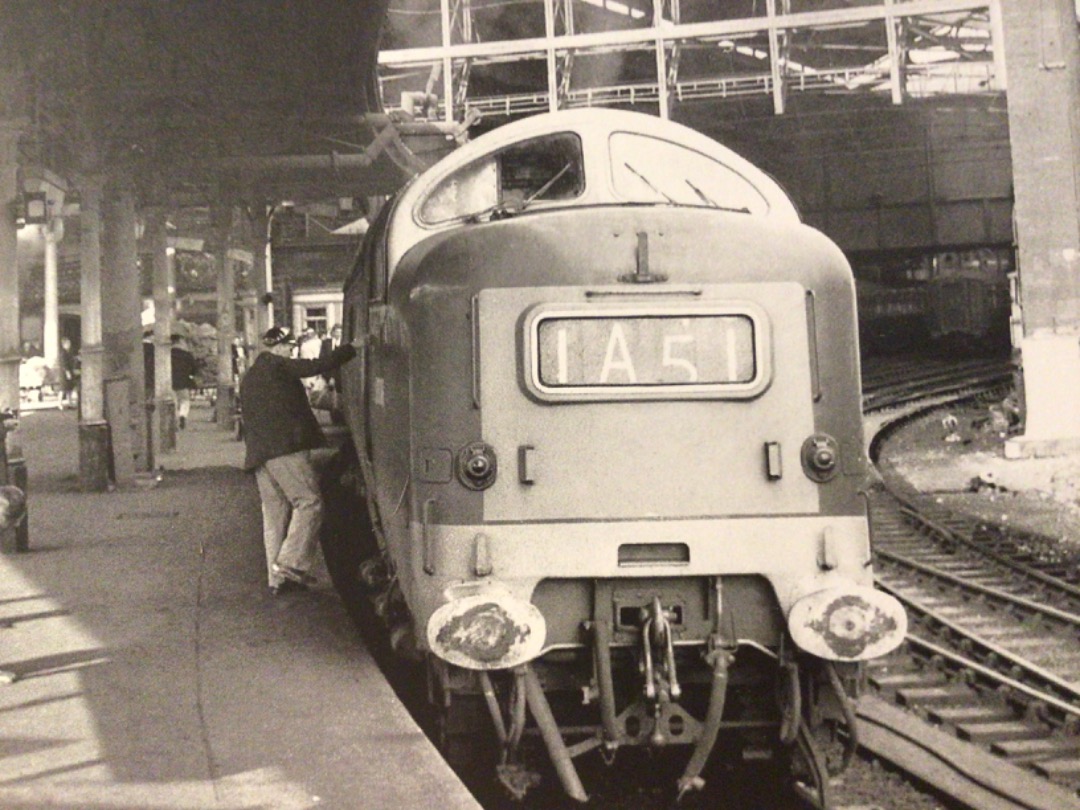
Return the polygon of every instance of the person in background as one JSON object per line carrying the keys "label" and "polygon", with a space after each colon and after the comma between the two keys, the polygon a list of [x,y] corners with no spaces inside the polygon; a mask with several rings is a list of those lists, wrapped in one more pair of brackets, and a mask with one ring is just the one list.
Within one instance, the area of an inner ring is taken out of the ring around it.
{"label": "person in background", "polygon": [[27,509],[25,492],[19,488],[12,485],[2,485],[0,489],[0,531],[5,531],[17,527],[25,517]]}
{"label": "person in background", "polygon": [[172,337],[171,358],[172,387],[176,403],[178,421],[178,425],[181,430],[185,429],[191,406],[191,390],[196,387],[195,377],[197,370],[197,365],[194,355],[184,347],[182,336],[175,333]]}
{"label": "person in background", "polygon": [[57,361],[61,390],[60,409],[74,404],[74,396],[78,383],[78,358],[73,349],[71,339],[65,336],[61,338]]}
{"label": "person in background", "polygon": [[[321,342],[319,358],[323,358],[329,355],[341,344],[342,332],[342,328],[340,324],[335,324],[330,330],[329,334]],[[336,371],[322,375],[329,381],[338,375]]]}
{"label": "person in background", "polygon": [[274,326],[262,336],[263,350],[255,359],[241,380],[239,395],[244,418],[245,469],[254,472],[261,500],[264,542],[270,593],[275,596],[291,591],[303,590],[314,581],[309,572],[314,561],[322,519],[322,502],[311,451],[327,443],[309,403],[302,379],[331,371],[354,357],[357,351],[353,343],[340,346],[324,359],[292,358],[295,341],[289,329]]}
{"label": "person in background", "polygon": [[303,359],[316,359],[320,356],[321,348],[321,341],[315,330],[309,327],[302,332],[299,342],[299,357]]}
{"label": "person in background", "polygon": [[240,378],[246,369],[248,360],[247,354],[247,350],[242,337],[236,336],[233,341],[231,352],[232,370],[234,383],[238,382]]}
{"label": "person in background", "polygon": [[155,349],[153,341],[153,332],[149,328],[143,331],[142,344],[144,379],[144,394],[149,401],[155,396]]}
{"label": "person in background", "polygon": [[44,396],[44,387],[50,372],[48,361],[38,353],[21,359],[19,366],[19,376],[20,398],[34,398],[38,401],[42,401]]}
{"label": "person in background", "polygon": [[[331,329],[327,337],[321,340],[320,359],[328,357],[336,350],[341,343],[342,333],[342,328],[340,324],[335,324]],[[331,397],[332,401],[337,402],[342,390],[340,367],[322,375],[326,385],[334,392]],[[336,406],[330,410],[330,417],[333,424],[344,424],[344,418],[340,408]]]}

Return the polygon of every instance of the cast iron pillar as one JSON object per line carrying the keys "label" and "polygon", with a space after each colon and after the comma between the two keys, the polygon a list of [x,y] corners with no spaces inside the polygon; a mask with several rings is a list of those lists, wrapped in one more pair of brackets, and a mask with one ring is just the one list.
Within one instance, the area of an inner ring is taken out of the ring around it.
{"label": "cast iron pillar", "polygon": [[175,424],[176,406],[172,387],[171,338],[173,331],[173,284],[171,276],[172,268],[168,253],[165,212],[161,207],[152,207],[146,211],[146,227],[152,254],[153,295],[155,315],[153,335],[154,353],[154,365],[153,408],[150,427],[154,458],[159,466],[161,454],[176,451],[176,433]]}
{"label": "cast iron pillar", "polygon": [[218,352],[218,378],[216,406],[216,418],[219,429],[230,431],[235,430],[235,389],[233,369],[233,342],[235,334],[235,286],[234,261],[228,256],[233,219],[233,209],[222,206],[215,214],[215,234],[218,244],[216,252],[217,282],[217,330]]}
{"label": "cast iron pillar", "polygon": [[58,247],[64,236],[64,221],[59,211],[55,215],[51,213],[43,232],[45,240],[44,253],[43,318],[42,352],[51,369],[57,365],[59,342],[58,268]]}
{"label": "cast iron pillar", "polygon": [[114,476],[118,486],[133,484],[135,473],[148,470],[143,347],[142,343],[140,281],[137,262],[136,220],[134,191],[128,182],[111,185],[105,197],[103,253],[106,271],[102,276],[102,309],[103,327],[102,340],[105,351],[105,390],[106,418],[109,425]]}
{"label": "cast iron pillar", "polygon": [[98,174],[82,177],[80,211],[80,299],[81,331],[79,405],[79,483],[82,491],[101,492],[107,490],[110,480],[109,429],[105,418],[104,395],[104,352],[102,344],[101,277],[101,208],[103,180]]}
{"label": "cast iron pillar", "polygon": [[[20,345],[20,319],[17,251],[17,229],[15,219],[16,203],[20,193],[18,182],[17,144],[21,130],[17,121],[0,120],[0,310],[3,314],[0,318],[0,411],[9,410],[17,413],[20,406],[19,367],[21,358]],[[0,72],[0,78],[7,76]]]}
{"label": "cast iron pillar", "polygon": [[252,219],[252,230],[254,234],[252,274],[256,295],[255,320],[251,344],[245,348],[252,352],[256,351],[262,334],[273,325],[272,284],[269,280],[271,269],[269,258],[270,246],[270,233],[271,223],[268,210],[257,205],[253,205],[252,210],[257,212]]}

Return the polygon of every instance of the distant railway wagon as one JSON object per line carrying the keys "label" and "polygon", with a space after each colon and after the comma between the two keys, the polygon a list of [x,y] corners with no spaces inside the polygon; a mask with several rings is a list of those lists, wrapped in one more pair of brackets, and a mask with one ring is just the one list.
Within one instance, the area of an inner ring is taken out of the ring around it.
{"label": "distant railway wagon", "polygon": [[1006,278],[994,279],[958,276],[944,277],[903,286],[890,286],[868,282],[858,282],[858,302],[860,339],[864,353],[875,354],[920,351],[934,351],[978,356],[1007,350],[1010,305],[1009,286]]}
{"label": "distant railway wagon", "polygon": [[516,794],[530,783],[522,736],[538,734],[566,794],[580,801],[588,796],[575,760],[639,748],[685,748],[674,792],[701,788],[703,768],[714,753],[767,755],[784,777],[774,781],[818,807],[829,805],[821,733],[855,723],[851,703],[863,661],[892,650],[905,636],[905,613],[896,601],[873,588],[866,502],[855,290],[849,265],[834,243],[801,222],[790,200],[768,176],[723,146],[676,123],[622,111],[578,110],[535,116],[483,134],[420,175],[384,206],[369,231],[344,293],[347,337],[367,336],[366,350],[344,369],[345,410],[352,446],[342,451],[328,516],[328,555],[337,581],[362,589],[387,623],[394,648],[423,662],[447,740],[476,706],[497,749],[500,778]]}
{"label": "distant railway wagon", "polygon": [[929,335],[931,340],[940,345],[944,345],[970,353],[986,353],[1008,347],[1008,326],[1010,307],[1009,287],[1006,279],[992,280],[963,277],[936,279],[927,289]]}
{"label": "distant railway wagon", "polygon": [[925,286],[891,287],[870,282],[857,282],[860,344],[864,352],[872,354],[907,352],[927,347],[929,343],[929,324],[927,314],[927,295]]}

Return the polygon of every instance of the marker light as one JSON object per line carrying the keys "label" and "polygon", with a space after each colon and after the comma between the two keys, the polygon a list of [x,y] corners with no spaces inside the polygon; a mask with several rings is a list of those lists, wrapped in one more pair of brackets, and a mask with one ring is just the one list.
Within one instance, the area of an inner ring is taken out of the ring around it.
{"label": "marker light", "polygon": [[464,447],[458,452],[456,462],[457,475],[462,484],[471,490],[482,490],[488,488],[494,483],[497,473],[497,461],[494,450],[491,446],[483,442],[474,442]]}
{"label": "marker light", "polygon": [[814,434],[806,439],[802,445],[801,454],[802,465],[808,477],[820,484],[833,479],[839,470],[839,446],[835,439],[825,434]]}

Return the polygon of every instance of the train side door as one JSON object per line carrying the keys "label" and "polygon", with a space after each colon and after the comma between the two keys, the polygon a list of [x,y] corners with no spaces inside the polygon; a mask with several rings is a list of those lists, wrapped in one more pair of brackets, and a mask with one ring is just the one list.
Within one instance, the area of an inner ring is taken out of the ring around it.
{"label": "train side door", "polygon": [[[343,407],[347,423],[357,452],[363,453],[368,444],[365,409],[367,382],[367,345],[357,351],[357,357],[342,368],[343,388]],[[344,338],[350,342],[368,334],[368,311],[365,286],[362,279],[354,279],[346,290],[345,299],[345,333]]]}
{"label": "train side door", "polygon": [[371,317],[372,295],[385,285],[376,280],[384,274],[385,215],[389,206],[384,205],[370,228],[361,248],[356,264],[345,289],[346,323],[346,339],[351,341],[365,337],[365,342],[354,360],[347,364],[343,372],[345,379],[346,418],[358,455],[370,459],[370,428],[369,415],[371,352]]}
{"label": "train side door", "polygon": [[379,396],[378,386],[373,383],[373,374],[376,370],[375,356],[386,300],[386,225],[393,205],[389,203],[383,205],[373,221],[361,251],[357,277],[352,280],[350,320],[354,335],[367,337],[365,344],[358,354],[357,393],[350,396],[355,407],[349,418],[357,452],[366,459],[371,460],[372,420],[373,400]]}

